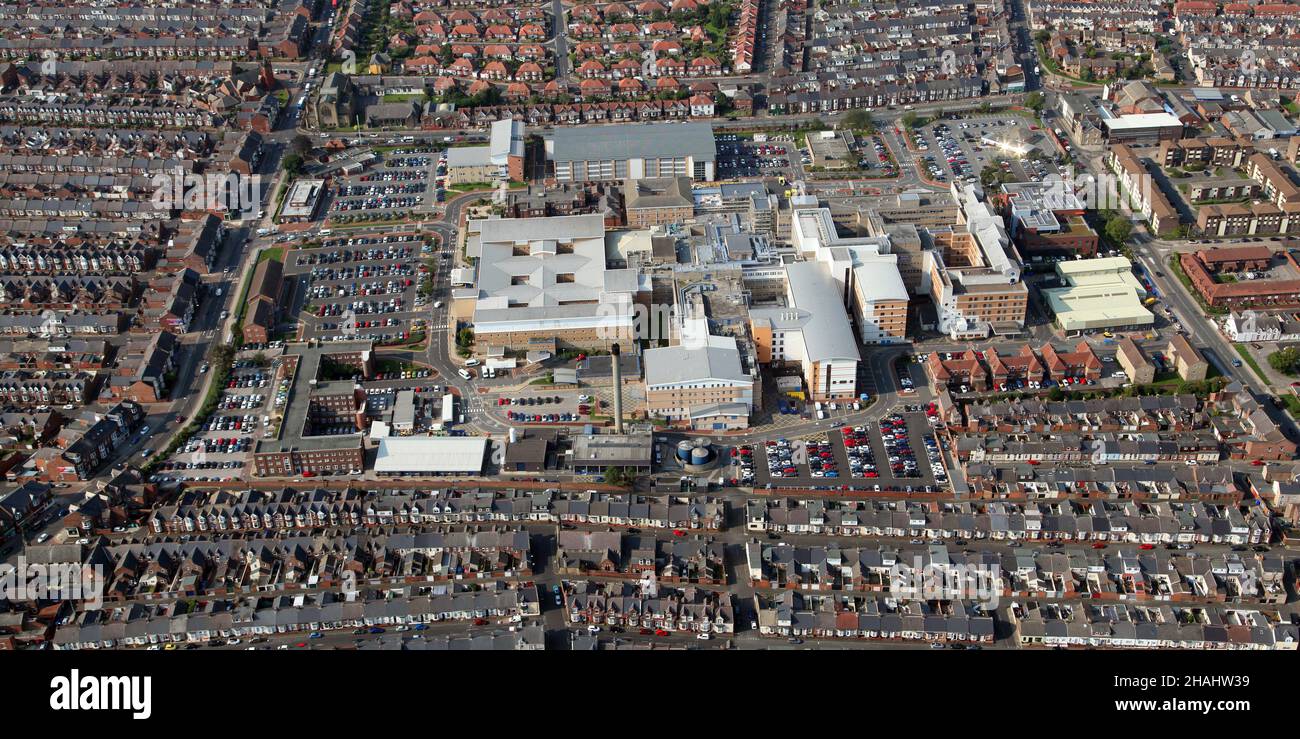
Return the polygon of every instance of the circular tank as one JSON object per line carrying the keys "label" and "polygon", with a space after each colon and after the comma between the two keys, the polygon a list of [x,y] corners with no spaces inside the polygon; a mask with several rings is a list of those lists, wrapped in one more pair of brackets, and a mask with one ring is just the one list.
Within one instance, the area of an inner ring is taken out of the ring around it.
{"label": "circular tank", "polygon": [[702,465],[707,464],[711,456],[711,452],[707,446],[703,446],[692,449],[690,462],[694,465]]}
{"label": "circular tank", "polygon": [[678,443],[677,448],[677,455],[678,459],[684,462],[689,462],[694,448],[694,443],[690,440],[683,440]]}

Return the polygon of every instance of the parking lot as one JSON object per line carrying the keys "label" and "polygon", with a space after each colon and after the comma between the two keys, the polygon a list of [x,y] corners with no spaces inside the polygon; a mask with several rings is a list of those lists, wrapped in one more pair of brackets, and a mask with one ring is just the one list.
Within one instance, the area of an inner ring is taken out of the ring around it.
{"label": "parking lot", "polygon": [[793,142],[786,137],[780,137],[764,142],[758,142],[732,134],[721,134],[716,137],[717,147],[717,179],[764,176],[778,176],[792,173],[792,160],[798,153]]}
{"label": "parking lot", "polygon": [[577,393],[548,391],[528,392],[499,397],[487,403],[512,423],[545,425],[550,424],[588,422],[591,415],[605,407],[607,403],[585,392]]}
{"label": "parking lot", "polygon": [[1010,181],[1039,181],[1051,174],[1064,174],[1064,169],[1056,166],[1057,153],[1049,137],[1034,123],[1015,115],[981,116],[963,119],[939,120],[915,130],[914,139],[923,169],[932,180],[945,181],[951,178],[978,180],[985,167],[995,167]]}
{"label": "parking lot", "polygon": [[791,439],[779,438],[756,445],[737,446],[727,475],[738,484],[762,487],[848,487],[861,490],[884,491],[931,492],[944,488],[947,476],[933,428],[923,406],[913,406],[911,410],[890,415],[878,423],[837,428],[825,433]]}
{"label": "parking lot", "polygon": [[327,210],[331,222],[342,223],[353,221],[388,220],[400,218],[416,213],[432,213],[439,201],[439,188],[435,181],[435,170],[439,155],[431,150],[417,149],[401,149],[383,154],[378,163],[360,172],[336,175],[330,192]]}
{"label": "parking lot", "polygon": [[225,387],[221,391],[216,412],[209,417],[200,431],[170,458],[159,464],[158,471],[161,479],[205,481],[229,481],[243,478],[248,456],[257,440],[273,436],[280,415],[276,407],[279,402],[276,378],[277,363],[273,360],[266,365],[247,358],[235,362]]}
{"label": "parking lot", "polygon": [[294,281],[296,289],[295,302],[302,324],[301,338],[328,341],[368,339],[380,344],[398,344],[419,338],[426,329],[427,295],[421,293],[421,283],[429,283],[442,262],[435,258],[433,239],[415,233],[387,233],[326,239],[320,247],[296,250],[290,254],[285,274]]}

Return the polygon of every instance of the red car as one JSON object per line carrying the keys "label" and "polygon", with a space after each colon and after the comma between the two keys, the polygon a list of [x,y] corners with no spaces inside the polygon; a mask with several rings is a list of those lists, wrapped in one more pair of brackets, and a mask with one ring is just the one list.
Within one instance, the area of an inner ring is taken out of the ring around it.
{"label": "red car", "polygon": [[673,529],[673,535],[679,537],[685,537],[688,533],[684,530],[678,529]]}
{"label": "red car", "polygon": [[300,642],[296,644],[295,643],[295,647],[300,648],[304,648],[308,646],[306,642]]}
{"label": "red car", "polygon": [[1106,544],[1102,542],[1096,542],[1091,545],[1093,549],[1102,549],[1106,547]]}
{"label": "red car", "polygon": [[664,637],[669,636],[669,632],[665,630],[661,629],[657,629],[653,632],[655,636]]}
{"label": "red car", "polygon": [[1264,464],[1265,463],[1261,460],[1257,459],[1256,460],[1252,460],[1251,465],[1254,466],[1263,466]]}
{"label": "red car", "polygon": [[1151,550],[1155,549],[1155,546],[1151,544],[1143,544],[1138,547],[1142,550]]}
{"label": "red car", "polygon": [[473,623],[476,626],[482,626],[487,625],[488,621],[484,618],[476,618]]}

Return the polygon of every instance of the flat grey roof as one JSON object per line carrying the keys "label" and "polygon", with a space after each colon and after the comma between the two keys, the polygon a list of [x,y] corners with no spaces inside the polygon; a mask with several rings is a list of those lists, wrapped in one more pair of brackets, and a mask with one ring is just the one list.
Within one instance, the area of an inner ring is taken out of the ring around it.
{"label": "flat grey roof", "polygon": [[342,381],[321,383],[317,381],[322,355],[373,351],[373,343],[369,341],[348,342],[337,342],[316,346],[301,344],[289,345],[286,355],[295,355],[299,357],[288,400],[282,419],[279,438],[272,440],[258,440],[255,445],[255,453],[266,453],[296,450],[328,449],[342,447],[351,447],[360,443],[360,433],[340,435],[304,436],[311,394],[313,390],[320,391],[356,386],[352,381]]}
{"label": "flat grey roof", "polygon": [[607,434],[603,435],[579,435],[572,438],[572,457],[574,465],[607,464],[616,465],[626,463],[635,465],[649,464],[652,454],[653,443],[651,434],[633,435],[622,435]]}
{"label": "flat grey roof", "polygon": [[743,371],[736,339],[729,337],[711,336],[707,346],[688,347],[683,345],[655,348],[646,350],[644,357],[647,386],[670,385],[708,380],[750,383],[753,379]]}
{"label": "flat grey roof", "polygon": [[486,146],[472,146],[470,147],[455,147],[447,150],[447,168],[488,166],[492,165],[490,147]]}
{"label": "flat grey roof", "polygon": [[716,147],[711,124],[699,122],[653,123],[574,127],[557,129],[554,134],[552,158],[556,161],[611,160],[681,156],[690,156],[700,161],[710,162],[716,160]]}

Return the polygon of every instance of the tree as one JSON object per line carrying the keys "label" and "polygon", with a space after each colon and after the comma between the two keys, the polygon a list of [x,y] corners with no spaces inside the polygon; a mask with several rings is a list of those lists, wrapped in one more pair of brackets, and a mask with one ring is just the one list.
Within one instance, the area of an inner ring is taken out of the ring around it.
{"label": "tree", "polygon": [[858,109],[852,111],[845,116],[844,121],[844,125],[848,128],[856,130],[861,130],[871,134],[877,130],[872,116],[870,112]]}
{"label": "tree", "polygon": [[1112,243],[1117,245],[1125,243],[1131,233],[1132,227],[1130,222],[1126,218],[1120,217],[1115,217],[1107,221],[1104,228],[1106,236]]}
{"label": "tree", "polygon": [[606,469],[603,475],[603,481],[607,484],[622,487],[631,484],[635,477],[629,469],[621,467],[611,467]]}
{"label": "tree", "polygon": [[314,150],[314,144],[308,136],[300,134],[294,137],[291,142],[290,149],[293,153],[297,154],[302,157],[308,156]]}
{"label": "tree", "polygon": [[1034,91],[1028,94],[1025,98],[1024,102],[1024,106],[1038,113],[1040,113],[1044,104],[1044,99],[1042,93]]}
{"label": "tree", "polygon": [[285,171],[291,175],[296,175],[301,171],[303,164],[303,160],[301,156],[297,154],[290,153],[285,156],[282,161],[282,166]]}
{"label": "tree", "polygon": [[915,112],[909,111],[902,116],[900,120],[903,126],[908,129],[913,128],[917,121],[918,117]]}
{"label": "tree", "polygon": [[991,165],[987,165],[980,171],[980,182],[986,188],[991,188],[1002,183],[1006,177],[1005,173],[1001,171],[998,167]]}
{"label": "tree", "polygon": [[473,329],[467,326],[462,328],[457,332],[456,339],[457,345],[461,347],[468,347],[473,344],[475,336]]}
{"label": "tree", "polygon": [[1295,347],[1289,347],[1273,353],[1268,357],[1268,361],[1271,367],[1279,372],[1288,375],[1294,375],[1300,373],[1300,350]]}

